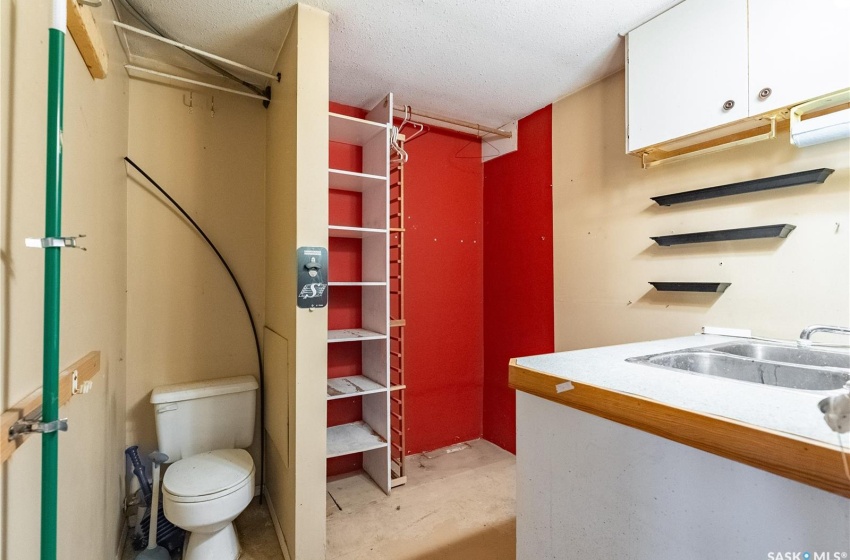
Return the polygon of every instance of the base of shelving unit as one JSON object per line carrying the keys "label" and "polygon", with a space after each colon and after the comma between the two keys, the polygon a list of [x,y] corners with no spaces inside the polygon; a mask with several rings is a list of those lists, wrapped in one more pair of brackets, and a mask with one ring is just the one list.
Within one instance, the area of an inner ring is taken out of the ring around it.
{"label": "base of shelving unit", "polygon": [[351,397],[382,392],[387,390],[387,388],[371,379],[361,375],[328,379],[327,384],[327,396],[328,400]]}
{"label": "base of shelving unit", "polygon": [[327,458],[337,457],[387,447],[387,441],[379,435],[366,423],[362,421],[327,428]]}

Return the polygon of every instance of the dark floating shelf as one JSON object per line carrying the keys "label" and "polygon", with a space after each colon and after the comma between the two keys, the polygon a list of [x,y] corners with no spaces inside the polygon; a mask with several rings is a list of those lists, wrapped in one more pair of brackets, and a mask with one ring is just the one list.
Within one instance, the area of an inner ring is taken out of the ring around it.
{"label": "dark floating shelf", "polygon": [[833,173],[834,169],[823,168],[748,181],[696,190],[655,197],[651,197],[658,205],[665,206],[682,203],[774,189],[814,183],[823,183],[829,175]]}
{"label": "dark floating shelf", "polygon": [[649,282],[658,291],[696,292],[723,293],[732,283],[688,282]]}
{"label": "dark floating shelf", "polygon": [[651,237],[659,246],[668,246],[685,244],[763,238],[785,238],[797,227],[790,224],[777,224],[751,227],[671,235]]}

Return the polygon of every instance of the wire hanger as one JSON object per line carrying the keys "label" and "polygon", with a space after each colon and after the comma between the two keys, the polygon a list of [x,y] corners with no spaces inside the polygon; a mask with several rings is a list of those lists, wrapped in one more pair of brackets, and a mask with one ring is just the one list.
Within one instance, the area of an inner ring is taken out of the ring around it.
{"label": "wire hanger", "polygon": [[407,163],[409,157],[407,153],[401,145],[398,139],[401,128],[403,128],[409,119],[409,106],[405,105],[405,116],[400,127],[392,126],[390,133],[390,148],[399,156],[398,159],[391,159],[390,163]]}
{"label": "wire hanger", "polygon": [[411,121],[411,108],[408,104],[404,106],[405,112],[405,116],[401,124],[398,128],[400,134],[405,126],[411,126],[419,129],[411,136],[405,139],[405,143],[411,142],[416,138],[429,131],[431,129],[423,124]]}
{"label": "wire hanger", "polygon": [[[487,141],[485,136],[482,135],[482,131],[478,128],[475,135],[478,140],[487,145],[495,151],[493,157],[501,155],[501,151],[495,146],[491,142]],[[484,155],[482,152],[480,155],[474,156],[463,156],[459,155],[466,148],[474,142],[471,140],[456,152],[455,157],[461,159],[483,159]]]}

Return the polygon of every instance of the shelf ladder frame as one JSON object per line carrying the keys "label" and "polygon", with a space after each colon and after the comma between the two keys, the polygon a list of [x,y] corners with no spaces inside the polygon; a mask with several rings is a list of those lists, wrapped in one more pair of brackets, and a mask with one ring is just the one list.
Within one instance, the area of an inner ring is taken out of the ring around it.
{"label": "shelf ladder frame", "polygon": [[[390,294],[390,428],[392,436],[390,446],[392,486],[395,487],[406,483],[405,457],[406,453],[405,412],[405,392],[406,387],[404,365],[404,333],[406,324],[404,302],[404,245],[405,223],[404,188],[404,162],[399,160],[390,172],[389,218],[390,236],[390,259],[389,266]],[[403,148],[404,138],[400,134],[399,142]]]}

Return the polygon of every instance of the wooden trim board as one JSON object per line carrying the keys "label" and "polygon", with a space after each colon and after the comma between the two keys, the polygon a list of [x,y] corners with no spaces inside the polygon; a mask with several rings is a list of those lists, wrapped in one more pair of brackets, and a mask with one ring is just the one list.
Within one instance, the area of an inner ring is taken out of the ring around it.
{"label": "wooden trim board", "polygon": [[[23,436],[11,441],[8,440],[9,428],[17,421],[41,406],[42,402],[42,389],[39,388],[2,413],[0,420],[0,464],[6,461],[30,436]],[[100,370],[100,351],[92,351],[74,363],[59,374],[59,403],[60,407],[64,405],[72,398],[73,375],[76,371],[78,375],[78,385],[93,378]]]}
{"label": "wooden trim board", "polygon": [[[634,156],[641,157],[645,154],[649,157],[649,162],[658,162],[688,154],[738,142],[745,139],[765,134],[770,130],[770,124],[761,124],[772,116],[776,117],[776,134],[790,130],[790,122],[787,118],[791,106],[771,112],[743,119],[717,127],[643,148],[629,153]],[[845,103],[811,112],[803,116],[802,120],[814,118],[850,108],[850,104]],[[720,136],[714,136],[722,131],[732,129],[746,122],[752,123],[753,127]],[[677,146],[685,142],[684,146],[673,148],[668,146]],[[709,136],[705,141],[701,139]]]}
{"label": "wooden trim board", "polygon": [[79,4],[77,0],[67,0],[67,27],[92,77],[96,79],[106,79],[108,68],[108,53],[102,36],[97,26],[90,7]]}
{"label": "wooden trim board", "polygon": [[686,410],[637,396],[610,390],[587,384],[572,382],[572,389],[560,392],[555,388],[567,380],[546,373],[517,365],[516,359],[511,359],[509,367],[509,387],[677,442],[845,497],[850,499],[850,481],[845,476],[840,448],[724,418]]}

